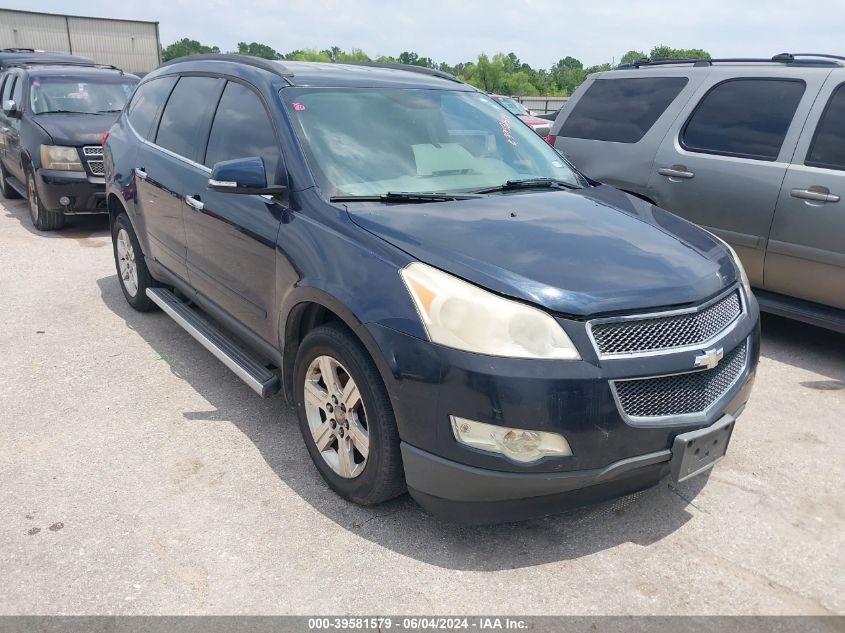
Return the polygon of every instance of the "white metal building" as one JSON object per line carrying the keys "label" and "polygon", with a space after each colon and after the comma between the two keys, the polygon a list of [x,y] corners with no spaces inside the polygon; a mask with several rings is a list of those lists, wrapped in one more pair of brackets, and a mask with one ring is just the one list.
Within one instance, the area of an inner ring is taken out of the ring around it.
{"label": "white metal building", "polygon": [[147,72],[160,65],[160,47],[158,22],[150,22],[54,14],[5,9],[0,9],[0,48],[30,48],[40,50],[70,53],[92,58],[99,63],[110,64],[131,72]]}

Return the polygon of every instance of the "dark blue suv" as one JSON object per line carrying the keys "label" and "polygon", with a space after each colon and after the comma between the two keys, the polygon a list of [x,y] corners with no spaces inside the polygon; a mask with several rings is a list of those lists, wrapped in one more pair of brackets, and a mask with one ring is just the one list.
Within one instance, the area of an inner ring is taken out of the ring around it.
{"label": "dark blue suv", "polygon": [[678,482],[708,469],[724,455],[736,419],[749,397],[759,353],[759,310],[734,252],[715,236],[653,205],[583,176],[526,125],[483,93],[443,73],[415,67],[270,62],[239,56],[198,56],[167,63],[144,78],[104,145],[107,192],[117,270],[126,300],[137,310],[162,309],[263,397],[281,390],[296,408],[303,437],[319,472],[338,494],[357,503],[374,504],[408,491],[424,507],[458,521],[482,522],[525,517],[643,489],[670,475]]}

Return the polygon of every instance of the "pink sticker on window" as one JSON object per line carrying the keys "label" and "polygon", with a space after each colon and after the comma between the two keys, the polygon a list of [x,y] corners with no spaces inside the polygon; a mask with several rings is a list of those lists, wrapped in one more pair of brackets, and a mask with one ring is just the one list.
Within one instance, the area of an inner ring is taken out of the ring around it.
{"label": "pink sticker on window", "polygon": [[294,109],[297,111],[303,111],[305,110],[305,106],[298,102],[293,102],[292,104]]}

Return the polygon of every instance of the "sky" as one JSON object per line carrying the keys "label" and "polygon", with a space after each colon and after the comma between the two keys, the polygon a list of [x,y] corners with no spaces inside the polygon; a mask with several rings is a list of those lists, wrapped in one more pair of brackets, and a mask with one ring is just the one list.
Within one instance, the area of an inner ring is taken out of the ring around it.
{"label": "sky", "polygon": [[371,0],[138,0],[121,2],[94,0],[72,4],[64,0],[1,0],[4,8],[158,21],[163,46],[185,36],[219,48],[223,51],[234,50],[238,41],[266,43],[281,53],[304,48],[361,48],[371,56],[396,55],[406,50],[452,64],[476,59],[479,53],[512,52],[535,68],[547,68],[568,54],[589,65],[617,60],[628,50],[648,51],[657,43],[679,48],[702,48],[719,57],[767,57],[780,52],[803,52],[845,54],[842,39],[845,32],[845,0],[710,0],[706,2],[613,0],[573,1],[511,0],[467,1],[447,0],[401,0],[390,2]]}

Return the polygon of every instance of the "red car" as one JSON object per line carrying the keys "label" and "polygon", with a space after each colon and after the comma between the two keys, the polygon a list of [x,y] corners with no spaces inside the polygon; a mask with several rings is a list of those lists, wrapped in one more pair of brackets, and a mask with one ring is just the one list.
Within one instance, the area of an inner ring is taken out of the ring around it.
{"label": "red car", "polygon": [[530,127],[539,135],[544,137],[548,135],[553,121],[534,116],[525,106],[514,99],[506,96],[491,94],[490,96],[508,110],[519,118]]}

